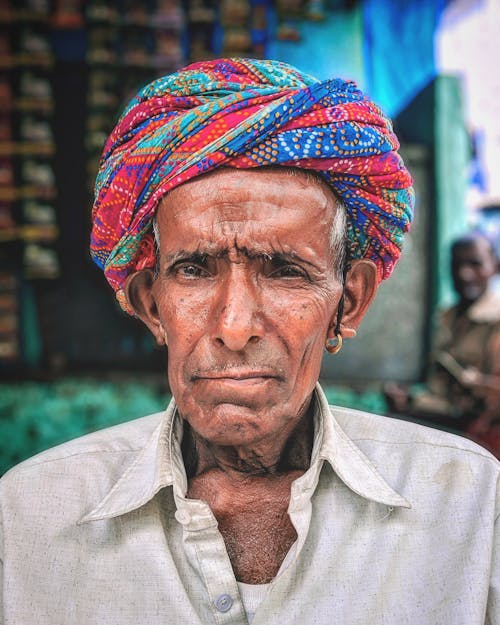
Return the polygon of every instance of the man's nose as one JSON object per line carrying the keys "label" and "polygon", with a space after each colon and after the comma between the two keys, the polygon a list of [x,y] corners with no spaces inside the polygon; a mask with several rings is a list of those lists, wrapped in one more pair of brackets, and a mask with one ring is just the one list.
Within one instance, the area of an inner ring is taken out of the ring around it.
{"label": "man's nose", "polygon": [[262,305],[258,287],[243,267],[232,268],[220,287],[220,295],[218,299],[218,308],[215,335],[216,340],[232,351],[242,351],[250,343],[258,342],[264,336],[264,329]]}
{"label": "man's nose", "polygon": [[462,282],[469,282],[474,280],[475,274],[474,270],[470,264],[464,263],[459,266],[457,270],[457,274],[459,278]]}

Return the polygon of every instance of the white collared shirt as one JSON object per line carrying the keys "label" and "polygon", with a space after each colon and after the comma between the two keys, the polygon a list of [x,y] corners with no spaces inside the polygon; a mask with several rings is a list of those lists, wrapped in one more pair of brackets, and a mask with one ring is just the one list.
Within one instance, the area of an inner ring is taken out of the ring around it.
{"label": "white collared shirt", "polygon": [[[252,625],[459,625],[500,624],[498,559],[495,555],[499,463],[481,448],[460,437],[404,422],[342,408],[329,409],[319,385],[316,390],[315,433],[310,469],[292,484],[289,514],[299,536],[255,613]],[[212,512],[204,501],[186,499],[187,482],[180,450],[182,423],[172,402],[167,411],[86,436],[43,453],[17,466],[0,480],[0,556],[3,576],[0,621],[4,625],[247,625],[247,619],[225,546]]]}

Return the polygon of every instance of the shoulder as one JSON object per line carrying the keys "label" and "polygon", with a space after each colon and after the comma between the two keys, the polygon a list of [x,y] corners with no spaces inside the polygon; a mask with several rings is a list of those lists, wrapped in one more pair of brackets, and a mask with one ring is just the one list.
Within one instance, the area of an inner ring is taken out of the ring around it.
{"label": "shoulder", "polygon": [[[77,525],[83,516],[96,507],[113,489],[120,479],[133,469],[148,450],[162,421],[163,412],[108,428],[81,437],[43,452],[15,466],[0,479],[0,522],[3,526],[2,534],[13,537],[19,531],[35,540],[36,535],[41,536],[44,532],[51,535]],[[149,466],[154,466],[154,460],[149,460]]]}
{"label": "shoulder", "polygon": [[462,436],[408,421],[335,406],[331,408],[332,414],[349,438],[369,456],[377,456],[378,464],[382,464],[385,456],[392,462],[409,465],[421,462],[435,462],[440,463],[444,460],[461,459],[473,465],[489,466],[494,474],[500,470],[500,464],[496,458],[481,446]]}
{"label": "shoulder", "polygon": [[437,319],[440,324],[450,324],[455,317],[457,313],[457,309],[456,305],[455,305],[448,308],[442,309],[437,312]]}
{"label": "shoulder", "polygon": [[493,523],[500,510],[500,494],[498,489],[500,466],[498,460],[485,449],[464,437],[402,420],[336,407],[332,407],[332,413],[340,426],[356,448],[393,490],[407,499],[416,515],[443,520],[467,518],[471,511],[481,511],[483,522]]}
{"label": "shoulder", "polygon": [[106,473],[119,473],[138,455],[145,445],[153,432],[160,423],[164,412],[151,415],[97,431],[62,444],[40,453],[20,463],[8,471],[0,480],[0,491],[11,485],[17,485],[23,482],[40,482],[47,475],[53,474],[58,475],[61,482],[79,475],[84,475],[89,472],[89,467],[97,468],[101,465],[106,465]]}
{"label": "shoulder", "polygon": [[487,290],[471,307],[469,311],[469,316],[474,322],[492,325],[500,328],[500,295],[491,290]]}

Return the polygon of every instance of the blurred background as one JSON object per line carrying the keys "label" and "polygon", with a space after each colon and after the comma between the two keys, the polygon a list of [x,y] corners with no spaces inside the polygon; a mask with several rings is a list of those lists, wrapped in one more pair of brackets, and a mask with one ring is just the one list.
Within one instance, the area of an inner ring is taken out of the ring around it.
{"label": "blurred background", "polygon": [[449,269],[450,241],[472,228],[486,232],[500,249],[500,71],[500,0],[105,0],[0,0],[0,473],[32,453],[89,431],[163,409],[169,397],[164,357],[141,324],[122,313],[101,273],[90,261],[88,245],[93,185],[103,144],[128,99],[145,83],[195,60],[227,56],[267,57],[287,61],[320,78],[336,76],[353,79],[393,118],[405,161],[414,177],[417,196],[415,223],[393,278],[384,285],[357,338],[346,343],[341,356],[325,358],[322,376],[331,402],[382,413],[388,409],[382,388],[387,381],[415,385],[425,380],[436,313],[454,301]]}

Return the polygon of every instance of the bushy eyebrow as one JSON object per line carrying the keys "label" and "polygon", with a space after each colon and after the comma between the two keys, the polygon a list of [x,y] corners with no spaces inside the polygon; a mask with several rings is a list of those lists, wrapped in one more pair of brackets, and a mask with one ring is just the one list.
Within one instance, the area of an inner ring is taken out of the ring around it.
{"label": "bushy eyebrow", "polygon": [[274,250],[269,252],[256,249],[250,249],[243,247],[238,250],[246,257],[250,259],[261,259],[278,263],[295,263],[299,262],[313,266],[312,263],[303,258],[294,251],[290,252]]}
{"label": "bushy eyebrow", "polygon": [[[170,254],[165,254],[164,259],[167,265],[171,266],[180,262],[190,262],[196,264],[203,264],[208,257],[213,258],[227,258],[229,254],[229,248],[218,249],[209,247],[205,250],[199,248],[195,250],[188,250],[182,249]],[[295,252],[275,251],[277,250],[267,251],[260,249],[250,249],[247,247],[238,247],[237,251],[250,260],[259,259],[278,263],[293,263],[300,262],[308,265],[314,267],[313,263],[301,257]]]}
{"label": "bushy eyebrow", "polygon": [[173,253],[164,255],[163,258],[167,265],[173,265],[179,262],[185,262],[187,261],[196,263],[203,262],[207,257],[212,255],[198,250],[192,251],[180,249]]}

